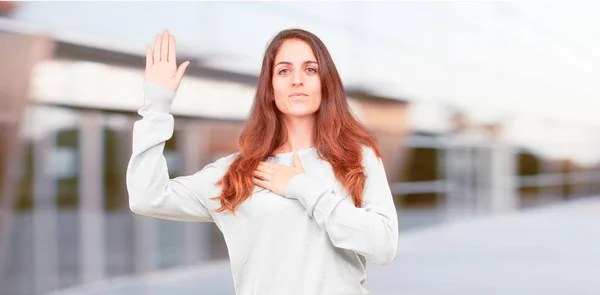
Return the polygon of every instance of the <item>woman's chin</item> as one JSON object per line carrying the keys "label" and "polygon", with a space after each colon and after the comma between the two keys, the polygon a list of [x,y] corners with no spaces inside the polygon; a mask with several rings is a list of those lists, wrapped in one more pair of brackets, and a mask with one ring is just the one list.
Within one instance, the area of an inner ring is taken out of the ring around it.
{"label": "woman's chin", "polygon": [[288,111],[284,112],[287,116],[292,117],[304,117],[313,115],[315,112],[315,111],[304,108],[298,108],[291,110],[286,110]]}

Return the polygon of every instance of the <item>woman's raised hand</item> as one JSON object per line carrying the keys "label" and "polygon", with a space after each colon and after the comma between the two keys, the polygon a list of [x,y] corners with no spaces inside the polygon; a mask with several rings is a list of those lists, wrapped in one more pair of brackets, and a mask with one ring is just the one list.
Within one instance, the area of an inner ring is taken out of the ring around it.
{"label": "woman's raised hand", "polygon": [[144,79],[147,81],[152,82],[168,89],[174,92],[176,92],[179,87],[186,69],[191,62],[187,61],[181,64],[178,69],[176,62],[176,49],[174,36],[169,33],[168,30],[164,30],[161,36],[159,33],[155,36],[154,49],[149,45],[146,46],[146,66]]}

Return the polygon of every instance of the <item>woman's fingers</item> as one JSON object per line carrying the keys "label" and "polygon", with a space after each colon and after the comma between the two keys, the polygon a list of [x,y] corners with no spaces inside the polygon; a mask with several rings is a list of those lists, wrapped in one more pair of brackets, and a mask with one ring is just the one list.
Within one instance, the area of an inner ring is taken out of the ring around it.
{"label": "woman's fingers", "polygon": [[189,61],[186,61],[179,67],[176,73],[176,77],[177,81],[181,81],[186,70],[190,63]]}
{"label": "woman's fingers", "polygon": [[273,168],[273,165],[272,164],[267,162],[261,161],[258,166],[260,168]]}
{"label": "woman's fingers", "polygon": [[185,72],[190,63],[189,60],[177,67],[176,56],[176,46],[174,36],[170,34],[168,30],[164,30],[161,34],[156,34],[154,42],[154,46],[146,45],[146,64],[145,79],[155,83],[175,92],[179,87]]}
{"label": "woman's fingers", "polygon": [[161,41],[161,48],[160,57],[162,62],[167,62],[168,60],[167,61],[169,50],[169,43],[170,35],[167,30],[164,30],[162,34]]}
{"label": "woman's fingers", "polygon": [[268,174],[273,174],[274,170],[272,167],[263,162],[262,162],[258,165],[257,170]]}
{"label": "woman's fingers", "polygon": [[168,57],[167,61],[170,62],[177,64],[176,63],[176,52],[175,39],[173,35],[169,35],[168,53]]}
{"label": "woman's fingers", "polygon": [[268,175],[265,173],[258,171],[255,170],[253,173],[253,177],[254,176],[259,179],[264,180],[268,180]]}
{"label": "woman's fingers", "polygon": [[159,34],[157,34],[155,38],[153,53],[154,63],[158,63],[160,61],[161,43],[161,35]]}
{"label": "woman's fingers", "polygon": [[262,187],[266,189],[267,189],[271,190],[270,185],[271,184],[267,181],[261,180],[255,177],[253,179],[254,184]]}
{"label": "woman's fingers", "polygon": [[152,48],[150,45],[146,45],[146,68],[148,68],[152,66],[153,65]]}

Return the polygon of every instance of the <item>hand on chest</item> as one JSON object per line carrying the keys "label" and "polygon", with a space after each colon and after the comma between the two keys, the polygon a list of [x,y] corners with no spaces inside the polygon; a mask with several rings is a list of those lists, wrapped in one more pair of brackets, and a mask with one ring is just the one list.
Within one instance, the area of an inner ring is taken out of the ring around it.
{"label": "hand on chest", "polygon": [[[280,194],[255,184],[252,195],[237,207],[235,217],[226,215],[235,219],[236,222],[243,222],[247,225],[252,224],[258,226],[263,223],[268,224],[280,222],[289,223],[292,219],[296,222],[306,219],[311,219],[303,204],[299,200],[287,198]],[[305,161],[304,164],[305,173],[316,180],[327,185],[332,188],[335,193],[346,194],[340,183],[335,178],[330,164],[325,161]],[[269,159],[270,163],[289,166],[293,165],[292,160],[287,161],[279,159],[279,161],[274,161],[274,159]]]}

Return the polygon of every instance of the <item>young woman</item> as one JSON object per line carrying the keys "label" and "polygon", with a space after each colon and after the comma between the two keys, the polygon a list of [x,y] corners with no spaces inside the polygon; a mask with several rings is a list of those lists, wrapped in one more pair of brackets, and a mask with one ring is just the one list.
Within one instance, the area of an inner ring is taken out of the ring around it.
{"label": "young woman", "polygon": [[300,29],[283,30],[273,38],[266,50],[249,120],[239,139],[239,151],[219,159],[192,175],[170,179],[163,151],[165,142],[173,135],[174,118],[170,113],[170,107],[189,62],[176,66],[175,38],[166,31],[156,37],[154,48],[147,46],[144,88],[147,103],[138,112],[143,118],[135,123],[133,133],[133,152],[127,170],[127,185],[131,210],[135,213],[158,218],[182,221],[215,222],[224,236],[228,248],[235,289],[237,295],[350,294],[370,294],[365,285],[367,260],[383,265],[390,263],[395,257],[398,240],[398,225],[396,212],[376,139],[353,115],[349,107],[340,77],[328,51],[320,39],[311,33]]}

